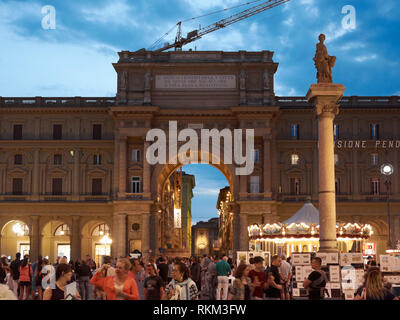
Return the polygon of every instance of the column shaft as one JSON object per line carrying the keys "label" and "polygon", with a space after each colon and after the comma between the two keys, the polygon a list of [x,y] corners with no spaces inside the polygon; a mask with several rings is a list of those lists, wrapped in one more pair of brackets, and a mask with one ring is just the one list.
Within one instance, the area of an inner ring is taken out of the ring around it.
{"label": "column shaft", "polygon": [[271,143],[268,137],[264,137],[264,159],[263,163],[264,183],[264,197],[267,198],[271,198],[272,195],[271,190]]}
{"label": "column shaft", "polygon": [[71,241],[71,259],[75,261],[76,259],[81,258],[81,247],[80,226],[80,217],[78,216],[73,216],[72,219]]}
{"label": "column shaft", "polygon": [[40,242],[39,225],[39,221],[40,217],[38,216],[31,216],[31,224],[30,251],[30,259],[31,261],[35,261],[37,260],[40,253]]}
{"label": "column shaft", "polygon": [[150,165],[147,161],[146,156],[146,151],[149,146],[149,142],[145,141],[144,143],[143,162],[143,189],[144,197],[146,198],[150,198],[150,181],[151,177],[150,172]]}
{"label": "column shaft", "polygon": [[33,200],[39,200],[40,179],[40,166],[39,168],[40,162],[40,153],[39,149],[35,149],[34,152],[34,165],[33,170],[32,189],[32,196]]}
{"label": "column shaft", "polygon": [[72,193],[72,197],[75,201],[79,200],[79,196],[80,194],[79,190],[80,180],[80,150],[76,149],[74,151],[74,159],[73,176]]}
{"label": "column shaft", "polygon": [[125,137],[121,137],[119,143],[120,148],[119,157],[119,197],[120,197],[124,198],[126,193],[126,188],[127,184],[126,180],[127,170],[127,155],[126,157],[127,151],[127,138]]}

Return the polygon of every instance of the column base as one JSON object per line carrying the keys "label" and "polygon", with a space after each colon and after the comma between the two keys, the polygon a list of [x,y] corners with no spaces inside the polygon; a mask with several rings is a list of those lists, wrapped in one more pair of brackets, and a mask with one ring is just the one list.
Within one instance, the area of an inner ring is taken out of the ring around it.
{"label": "column base", "polygon": [[337,241],[335,240],[320,240],[320,243],[319,252],[330,253],[335,253],[339,251],[337,245]]}

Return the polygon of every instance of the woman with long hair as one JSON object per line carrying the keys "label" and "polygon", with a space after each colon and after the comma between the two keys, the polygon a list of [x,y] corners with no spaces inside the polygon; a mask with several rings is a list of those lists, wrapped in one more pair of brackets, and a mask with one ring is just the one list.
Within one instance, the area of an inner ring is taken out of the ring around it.
{"label": "woman with long hair", "polygon": [[253,292],[254,291],[254,287],[252,283],[251,278],[248,276],[250,271],[250,266],[242,262],[237,268],[235,274],[235,278],[232,284],[232,288],[228,300],[250,300]]}
{"label": "woman with long hair", "polygon": [[359,288],[355,296],[354,300],[400,300],[394,296],[391,292],[384,287],[382,274],[379,269],[380,268],[372,267],[367,270],[365,281],[363,286]]}
{"label": "woman with long hair", "polygon": [[[65,300],[65,287],[71,279],[72,274],[72,270],[69,264],[61,263],[56,267],[55,276],[56,281],[55,286],[55,290],[49,287],[44,291],[43,300]],[[76,296],[73,298],[80,300],[79,292],[76,292]]]}
{"label": "woman with long hair", "polygon": [[115,270],[115,275],[111,276],[106,276],[107,270],[110,266],[109,264],[103,264],[102,268],[94,275],[90,281],[91,284],[102,289],[105,292],[107,300],[139,300],[139,293],[136,281],[132,276],[128,276],[131,266],[129,260],[124,258],[118,260]]}
{"label": "woman with long hair", "polygon": [[23,260],[19,268],[20,275],[19,279],[20,283],[20,293],[19,300],[27,300],[28,298],[29,291],[31,284],[32,271],[31,266],[29,263],[29,256],[25,255]]}

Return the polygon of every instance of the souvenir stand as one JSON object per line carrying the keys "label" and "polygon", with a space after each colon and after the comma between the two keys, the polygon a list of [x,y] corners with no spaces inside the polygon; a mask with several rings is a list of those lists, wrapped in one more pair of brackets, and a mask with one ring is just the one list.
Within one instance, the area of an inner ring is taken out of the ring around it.
{"label": "souvenir stand", "polygon": [[344,253],[319,253],[319,211],[308,201],[304,206],[289,219],[282,223],[268,224],[261,226],[257,225],[253,225],[248,228],[251,247],[257,247],[269,251],[273,255],[282,253],[292,257],[293,273],[293,297],[303,298],[307,296],[307,291],[302,286],[303,281],[312,272],[311,263],[311,257],[315,255],[321,257],[322,261],[322,268],[327,274],[329,281],[327,285],[327,297],[334,299],[350,298],[349,292],[354,289],[353,294],[358,287],[353,288],[359,284],[364,274],[363,257],[362,252],[355,252],[347,253],[351,250],[354,251],[361,250],[363,241],[368,239],[372,234],[372,227],[369,225],[336,223],[337,236],[339,251]]}
{"label": "souvenir stand", "polygon": [[400,241],[398,241],[396,249],[390,250],[386,250],[387,254],[379,256],[380,260],[379,259],[380,265],[380,269],[384,277],[388,282],[392,284],[392,291],[396,296],[400,296]]}

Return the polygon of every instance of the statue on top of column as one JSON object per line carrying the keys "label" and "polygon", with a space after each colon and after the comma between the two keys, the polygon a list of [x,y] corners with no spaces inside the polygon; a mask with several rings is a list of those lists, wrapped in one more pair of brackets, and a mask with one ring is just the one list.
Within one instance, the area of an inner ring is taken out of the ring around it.
{"label": "statue on top of column", "polygon": [[329,56],[326,46],[323,44],[326,38],[324,34],[320,34],[319,39],[320,42],[316,45],[316,53],[314,58],[315,66],[317,70],[317,77],[318,83],[333,83],[332,74],[332,70],[335,64],[336,60],[336,56]]}

